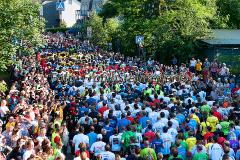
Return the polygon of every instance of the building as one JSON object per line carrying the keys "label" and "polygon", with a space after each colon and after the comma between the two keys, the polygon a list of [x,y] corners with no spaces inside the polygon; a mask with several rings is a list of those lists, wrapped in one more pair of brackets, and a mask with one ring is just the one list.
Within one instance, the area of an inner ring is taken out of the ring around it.
{"label": "building", "polygon": [[42,2],[42,10],[40,14],[41,14],[46,21],[46,28],[59,27],[60,23],[61,22],[65,23],[67,27],[72,27],[80,18],[80,12],[81,4],[80,0],[45,0],[43,1]]}
{"label": "building", "polygon": [[102,7],[106,2],[106,0],[81,0],[80,16],[80,21],[82,22],[88,18],[89,18],[89,17],[92,11],[93,12],[99,13],[101,11]]}
{"label": "building", "polygon": [[212,30],[212,37],[208,39],[201,40],[201,44],[204,49],[204,52],[208,55],[213,57],[217,57],[219,54],[226,53],[240,53],[240,30],[236,30],[220,29],[214,29],[216,30]]}
{"label": "building", "polygon": [[207,56],[211,59],[216,59],[225,63],[235,69],[238,69],[240,72],[240,30],[239,30],[217,29],[216,30],[212,30],[213,35],[212,38],[201,40],[202,52],[203,52],[205,56]]}

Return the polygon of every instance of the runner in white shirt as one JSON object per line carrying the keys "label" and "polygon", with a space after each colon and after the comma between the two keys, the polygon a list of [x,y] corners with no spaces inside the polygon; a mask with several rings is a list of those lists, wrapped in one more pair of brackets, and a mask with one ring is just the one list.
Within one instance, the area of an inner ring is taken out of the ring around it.
{"label": "runner in white shirt", "polygon": [[163,100],[164,102],[169,103],[170,102],[170,98],[168,97],[164,97]]}
{"label": "runner in white shirt", "polygon": [[191,101],[190,104],[191,104],[195,101],[190,97],[186,98],[184,101],[185,105],[188,105],[189,103],[189,101]]}
{"label": "runner in white shirt", "polygon": [[79,134],[75,135],[73,138],[73,144],[75,147],[75,153],[78,149],[79,151],[79,144],[82,142],[84,142],[88,148],[89,144],[89,137],[86,135],[84,135],[84,128],[82,127],[80,127],[79,132]]}
{"label": "runner in white shirt", "polygon": [[115,154],[111,152],[110,151],[110,146],[108,145],[105,146],[105,151],[101,152],[100,154],[102,158],[102,160],[115,160]]}
{"label": "runner in white shirt", "polygon": [[162,112],[160,114],[161,119],[160,120],[161,124],[162,123],[166,126],[168,122],[168,120],[169,119],[165,118],[165,114],[166,113]]}
{"label": "runner in white shirt", "polygon": [[209,159],[214,160],[220,160],[222,155],[224,154],[222,153],[224,153],[221,145],[217,143],[218,139],[219,138],[215,136],[213,137],[214,143],[208,146],[210,147],[208,149]]}
{"label": "runner in white shirt", "polygon": [[172,126],[173,128],[177,130],[178,130],[179,126],[179,122],[177,121],[174,113],[171,113],[170,116],[171,119],[169,120],[173,123]]}
{"label": "runner in white shirt", "polygon": [[[224,149],[224,151],[222,155],[221,156],[221,160],[225,160],[226,159],[231,160],[235,160],[235,155],[231,154],[231,151],[229,150],[233,149],[227,146],[225,146]],[[238,158],[237,156],[236,158]],[[234,154],[234,151],[233,152]]]}
{"label": "runner in white shirt", "polygon": [[168,121],[168,126],[169,128],[167,133],[171,135],[172,137],[172,143],[175,143],[176,137],[178,133],[176,129],[172,127],[173,123],[170,121]]}
{"label": "runner in white shirt", "polygon": [[121,135],[119,135],[117,129],[115,129],[115,131],[113,132],[115,132],[113,136],[112,134],[109,138],[109,142],[111,146],[111,151],[115,152],[119,152],[121,149]]}
{"label": "runner in white shirt", "polygon": [[134,131],[136,134],[136,143],[135,144],[139,147],[141,147],[141,143],[143,142],[142,133],[137,132],[137,128],[135,126]]}
{"label": "runner in white shirt", "polygon": [[169,116],[169,112],[167,107],[165,107],[165,108],[160,111],[160,112],[164,112],[166,120]]}
{"label": "runner in white shirt", "polygon": [[79,88],[78,86],[78,89],[81,95],[84,93],[85,89],[85,88],[82,84]]}
{"label": "runner in white shirt", "polygon": [[120,106],[119,105],[115,105],[115,110],[113,112],[113,116],[118,117],[116,118],[121,119],[121,115],[122,113],[120,109]]}
{"label": "runner in white shirt", "polygon": [[90,149],[90,152],[96,156],[103,152],[104,150],[105,152],[105,147],[106,143],[102,141],[102,134],[98,134],[97,136],[97,140],[99,141],[93,143]]}
{"label": "runner in white shirt", "polygon": [[153,128],[154,132],[158,132],[162,133],[162,130],[165,125],[165,124],[160,121],[161,119],[162,118],[158,117],[157,122],[153,124]]}
{"label": "runner in white shirt", "polygon": [[162,133],[161,137],[163,141],[163,149],[162,147],[161,151],[163,155],[167,155],[170,154],[170,150],[172,141],[172,137],[168,132],[167,134],[168,129],[165,125],[163,129],[163,135]]}
{"label": "runner in white shirt", "polygon": [[150,119],[153,125],[154,124],[156,123],[158,119],[159,113],[155,111],[154,111],[150,113],[149,114]]}

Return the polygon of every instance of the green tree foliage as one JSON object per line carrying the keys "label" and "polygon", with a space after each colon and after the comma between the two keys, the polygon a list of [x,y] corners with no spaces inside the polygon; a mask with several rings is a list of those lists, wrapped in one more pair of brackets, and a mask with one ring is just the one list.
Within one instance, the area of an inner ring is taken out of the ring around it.
{"label": "green tree foliage", "polygon": [[63,20],[62,20],[59,25],[59,28],[67,28],[67,25],[65,21]]}
{"label": "green tree foliage", "polygon": [[147,51],[149,55],[154,54],[159,59],[165,61],[170,59],[173,55],[178,57],[180,61],[184,61],[191,56],[196,55],[198,50],[199,45],[198,40],[212,36],[210,29],[227,28],[239,28],[240,22],[240,1],[238,0],[123,0],[109,0],[103,7],[102,12],[98,15],[92,15],[92,19],[88,21],[86,25],[93,27],[93,34],[92,41],[105,46],[106,42],[120,40],[121,50],[124,54],[132,55],[136,55],[138,47],[135,43],[135,36],[140,35],[144,35],[144,47]]}
{"label": "green tree foliage", "polygon": [[[90,19],[85,22],[83,27],[81,29],[82,34],[83,32],[83,37],[84,39],[88,39],[95,44],[96,44],[102,47],[102,48],[106,48],[108,43],[111,42],[112,42],[112,40],[116,35],[118,27],[119,24],[117,20],[113,18],[107,19],[105,23],[103,23],[103,18],[102,18],[95,13],[93,13],[90,18]],[[87,27],[91,27],[92,29],[92,35],[91,37],[87,37]]]}
{"label": "green tree foliage", "polygon": [[0,95],[5,93],[8,89],[6,82],[2,80],[1,82],[0,80]]}
{"label": "green tree foliage", "polygon": [[229,28],[236,29],[240,29],[240,0],[218,0],[217,3],[218,8],[219,16],[224,17],[228,17],[228,19],[227,24]]}
{"label": "green tree foliage", "polygon": [[40,5],[38,2],[31,0],[1,0],[0,3],[0,42],[0,70],[6,70],[8,65],[14,64],[14,58],[16,54],[16,51],[29,52],[33,52],[35,47],[42,43],[41,32],[44,27],[43,20],[39,17],[40,9]]}
{"label": "green tree foliage", "polygon": [[[197,40],[200,39],[211,36],[209,28],[213,24],[216,26],[220,26],[224,27],[224,21],[219,21],[216,4],[216,0],[140,0],[110,0],[103,8],[103,12],[100,14],[105,18],[109,18],[109,14],[105,13],[117,13],[117,16],[121,23],[118,30],[121,40],[122,51],[126,54],[135,54],[137,47],[134,41],[136,35],[144,35],[144,46],[150,54],[157,53],[157,57],[163,59],[163,57],[168,58],[169,55],[175,55],[180,58],[185,59],[195,53],[195,51],[198,46]],[[116,17],[116,14],[112,15]]]}

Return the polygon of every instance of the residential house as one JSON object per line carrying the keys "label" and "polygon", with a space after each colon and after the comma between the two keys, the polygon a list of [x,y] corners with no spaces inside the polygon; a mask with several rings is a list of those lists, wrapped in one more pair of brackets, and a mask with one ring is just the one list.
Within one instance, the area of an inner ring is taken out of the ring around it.
{"label": "residential house", "polygon": [[82,22],[88,18],[89,18],[91,12],[94,12],[99,13],[101,11],[102,7],[106,2],[108,0],[81,0],[80,16],[80,21]]}
{"label": "residential house", "polygon": [[[72,27],[80,18],[80,12],[81,4],[80,0],[43,0],[42,3],[42,10],[40,14],[41,14],[46,21],[46,28],[59,27],[60,23],[61,22],[65,23],[67,27]],[[58,5],[60,4],[61,6]]]}

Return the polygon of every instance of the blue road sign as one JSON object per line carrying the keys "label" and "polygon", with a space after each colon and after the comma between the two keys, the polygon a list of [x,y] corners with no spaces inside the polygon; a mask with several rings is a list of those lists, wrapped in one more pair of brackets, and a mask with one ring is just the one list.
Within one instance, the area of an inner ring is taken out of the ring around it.
{"label": "blue road sign", "polygon": [[144,37],[142,36],[136,36],[135,38],[135,42],[136,44],[140,44],[144,42]]}
{"label": "blue road sign", "polygon": [[59,11],[64,11],[65,8],[64,3],[65,2],[57,2],[56,5],[56,9]]}

